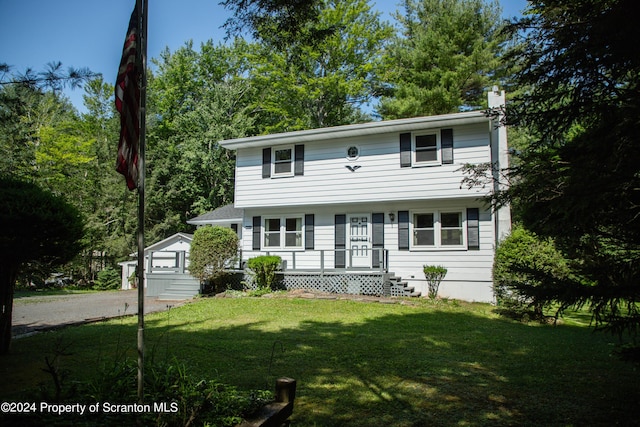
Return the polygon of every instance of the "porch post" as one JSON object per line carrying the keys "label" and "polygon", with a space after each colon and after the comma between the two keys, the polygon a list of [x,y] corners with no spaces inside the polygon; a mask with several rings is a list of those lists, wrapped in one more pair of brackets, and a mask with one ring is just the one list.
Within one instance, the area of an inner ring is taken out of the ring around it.
{"label": "porch post", "polygon": [[147,267],[146,271],[148,272],[152,272],[152,267],[153,263],[152,262],[154,251],[149,250],[149,256],[147,262]]}
{"label": "porch post", "polygon": [[185,273],[186,265],[186,251],[180,251],[179,266],[179,271],[181,274]]}

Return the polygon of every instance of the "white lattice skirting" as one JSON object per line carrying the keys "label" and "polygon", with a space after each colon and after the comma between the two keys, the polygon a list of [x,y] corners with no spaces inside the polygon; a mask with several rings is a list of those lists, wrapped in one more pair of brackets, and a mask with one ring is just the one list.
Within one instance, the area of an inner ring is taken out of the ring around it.
{"label": "white lattice skirting", "polygon": [[[279,282],[278,287],[288,290],[304,289],[330,293],[349,294],[382,296],[388,294],[388,288],[386,293],[384,287],[388,275],[384,273],[366,273],[346,272],[326,273],[322,274],[313,272],[287,272],[283,273],[278,273]],[[235,276],[233,287],[240,286],[251,289],[257,288],[252,277],[245,273],[237,272]]]}

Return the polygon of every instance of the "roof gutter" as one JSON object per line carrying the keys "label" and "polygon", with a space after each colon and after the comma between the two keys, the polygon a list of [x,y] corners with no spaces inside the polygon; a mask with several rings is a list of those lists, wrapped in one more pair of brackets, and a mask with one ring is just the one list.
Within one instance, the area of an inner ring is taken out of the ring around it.
{"label": "roof gutter", "polygon": [[214,224],[212,225],[219,224],[226,224],[233,223],[242,222],[242,218],[230,218],[228,219],[217,219],[209,220],[205,219],[199,220],[195,219],[187,220],[186,222],[191,225],[205,225]]}
{"label": "roof gutter", "polygon": [[298,131],[218,141],[219,145],[227,149],[233,150],[241,148],[253,148],[279,145],[296,144],[315,141],[373,135],[377,134],[407,132],[432,128],[440,128],[446,126],[456,126],[488,122],[489,120],[482,111],[474,111],[453,114],[374,122]]}

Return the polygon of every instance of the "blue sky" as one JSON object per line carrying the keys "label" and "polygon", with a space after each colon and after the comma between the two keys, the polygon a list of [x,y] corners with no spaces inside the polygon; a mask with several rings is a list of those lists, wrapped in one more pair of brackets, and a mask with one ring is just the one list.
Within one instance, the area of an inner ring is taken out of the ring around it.
{"label": "blue sky", "polygon": [[[49,62],[61,61],[65,68],[71,66],[78,68],[87,67],[93,71],[101,73],[106,81],[115,81],[117,69],[122,51],[122,46],[129,19],[135,0],[0,0],[0,63],[11,65],[14,72],[21,72],[30,67],[36,71],[42,71]],[[223,42],[224,32],[221,27],[230,13],[218,4],[220,0],[149,0],[148,31],[148,58],[156,58],[166,46],[173,52],[192,39],[196,48],[203,42],[211,39],[215,42]],[[391,14],[399,8],[400,0],[371,0],[374,8],[383,13],[383,19],[391,20]],[[499,0],[505,17],[516,16],[526,5],[526,0]],[[66,92],[76,107],[81,110],[83,89]]]}

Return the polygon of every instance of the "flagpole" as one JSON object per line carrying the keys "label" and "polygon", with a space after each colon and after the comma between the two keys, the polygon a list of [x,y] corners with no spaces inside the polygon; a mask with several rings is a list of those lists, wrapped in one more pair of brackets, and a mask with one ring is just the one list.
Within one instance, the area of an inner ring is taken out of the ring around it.
{"label": "flagpole", "polygon": [[138,361],[138,400],[141,405],[144,400],[144,361],[145,357],[144,340],[144,312],[145,284],[144,280],[145,262],[144,248],[145,248],[144,230],[145,208],[145,169],[146,143],[145,139],[146,131],[146,89],[147,81],[146,77],[147,45],[147,14],[148,0],[136,0],[136,6],[141,23],[140,42],[140,54],[139,58],[141,71],[140,94],[139,124],[140,128],[139,139],[138,174],[138,234],[137,238],[138,248],[138,326],[137,339]]}

